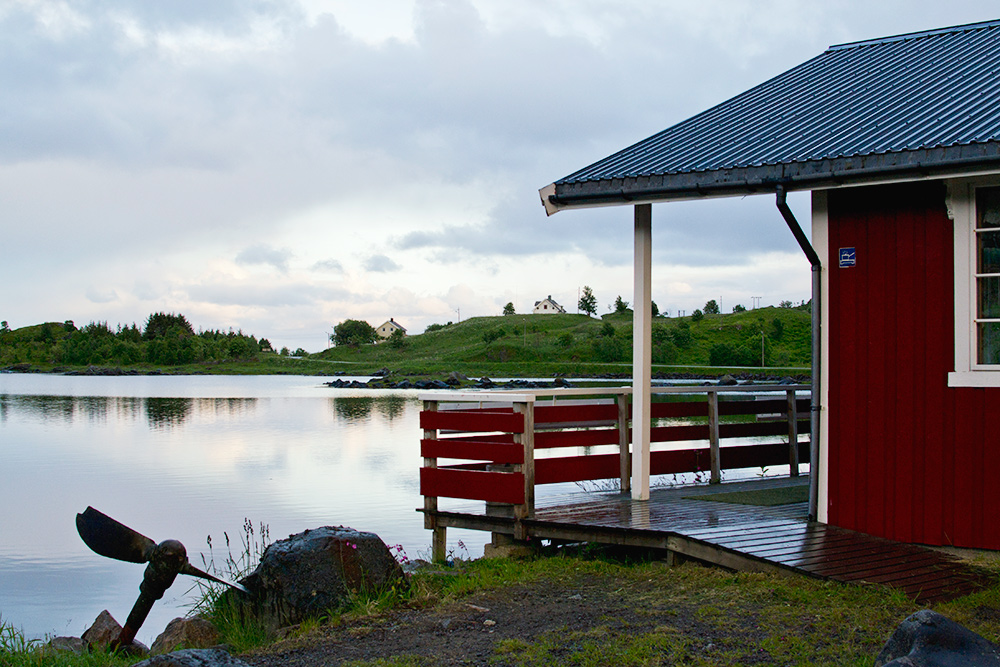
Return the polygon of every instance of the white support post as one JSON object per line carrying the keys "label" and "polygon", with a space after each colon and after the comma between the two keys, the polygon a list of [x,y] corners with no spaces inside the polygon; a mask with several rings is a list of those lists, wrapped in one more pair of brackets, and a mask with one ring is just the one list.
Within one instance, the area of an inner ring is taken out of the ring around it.
{"label": "white support post", "polygon": [[707,395],[708,407],[708,419],[710,454],[710,484],[721,484],[720,429],[719,398],[718,392],[714,391],[709,391]]}
{"label": "white support post", "polygon": [[651,371],[651,204],[635,205],[634,283],[633,362],[633,398],[632,437],[633,445],[632,468],[632,499],[648,501],[650,481]]}

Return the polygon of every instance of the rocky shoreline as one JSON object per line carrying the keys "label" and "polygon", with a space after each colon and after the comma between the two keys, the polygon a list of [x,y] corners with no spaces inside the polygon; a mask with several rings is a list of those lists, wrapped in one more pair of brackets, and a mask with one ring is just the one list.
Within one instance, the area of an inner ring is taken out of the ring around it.
{"label": "rocky shoreline", "polygon": [[[363,389],[394,389],[398,390],[413,389],[425,390],[438,389],[511,390],[569,388],[575,386],[566,376],[556,375],[552,381],[513,379],[498,383],[485,376],[475,380],[457,372],[450,373],[444,380],[436,379],[411,380],[406,378],[396,381],[387,379],[393,374],[385,368],[373,373],[374,377],[366,382],[339,379],[322,384],[334,388]],[[654,386],[668,385],[671,380],[698,381],[704,386],[720,385],[725,386],[767,384],[791,385],[791,384],[809,384],[809,377],[804,375],[792,376],[776,376],[753,373],[728,374],[720,376],[713,381],[692,373],[661,373],[652,375]],[[575,380],[631,380],[630,373],[592,375]]]}
{"label": "rocky shoreline", "polygon": [[[367,381],[337,379],[323,384],[335,388],[366,389],[515,389],[542,389],[574,386],[572,381],[600,380],[631,380],[631,373],[613,373],[591,374],[577,376],[558,374],[550,381],[516,379],[496,382],[485,376],[473,380],[457,371],[441,375],[443,379],[430,377],[426,374],[412,374],[383,368],[368,372],[349,373],[345,372],[300,374],[307,376],[330,377],[372,377]],[[44,370],[27,363],[22,363],[0,368],[1,373],[50,374],[73,376],[160,376],[212,375],[205,371],[181,371],[93,366],[81,370],[56,366],[50,370]],[[748,371],[739,373],[722,375],[713,381],[706,379],[706,375],[687,372],[657,372],[652,375],[653,383],[664,383],[672,380],[699,381],[704,385],[769,384],[808,384],[810,380],[808,375],[781,376]]]}

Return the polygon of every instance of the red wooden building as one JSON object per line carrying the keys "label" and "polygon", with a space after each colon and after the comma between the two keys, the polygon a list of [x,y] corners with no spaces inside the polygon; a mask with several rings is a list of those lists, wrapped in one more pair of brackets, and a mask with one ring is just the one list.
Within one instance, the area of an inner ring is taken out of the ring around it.
{"label": "red wooden building", "polygon": [[[835,46],[815,58],[728,101],[541,189],[547,212],[601,205],[634,205],[636,241],[633,498],[648,497],[649,445],[649,312],[651,203],[769,193],[813,266],[814,345],[811,513],[819,521],[905,542],[1000,549],[1000,406],[1000,20]],[[788,191],[812,192],[812,236],[808,240],[783,199]]]}

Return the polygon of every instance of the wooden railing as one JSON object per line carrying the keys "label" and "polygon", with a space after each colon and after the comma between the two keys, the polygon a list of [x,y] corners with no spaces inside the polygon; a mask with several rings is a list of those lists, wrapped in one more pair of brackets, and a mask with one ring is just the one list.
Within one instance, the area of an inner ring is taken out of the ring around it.
{"label": "wooden railing", "polygon": [[[437,528],[433,513],[438,510],[438,497],[487,501],[487,510],[504,505],[516,520],[533,516],[535,485],[617,479],[623,492],[631,487],[630,441],[631,388],[544,390],[528,393],[499,392],[426,395],[419,422],[422,428],[420,486],[424,499],[425,527],[435,530],[435,545],[444,538],[444,529]],[[807,386],[685,387],[653,388],[651,443],[693,442],[689,447],[651,450],[650,475],[692,473],[708,475],[710,483],[720,483],[722,470],[789,465],[791,475],[798,476],[800,463],[808,461],[808,442],[799,442],[799,433],[809,433],[809,402]],[[762,443],[723,445],[723,440],[739,438],[767,438],[775,435],[785,439]],[[590,447],[614,448],[611,453],[588,453]],[[569,448],[584,448],[583,453],[561,454]],[[517,521],[514,538],[523,532]]]}

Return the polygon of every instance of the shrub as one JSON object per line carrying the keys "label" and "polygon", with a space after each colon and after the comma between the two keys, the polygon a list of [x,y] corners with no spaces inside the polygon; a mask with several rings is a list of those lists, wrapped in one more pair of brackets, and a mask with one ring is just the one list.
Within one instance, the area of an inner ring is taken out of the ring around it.
{"label": "shrub", "polygon": [[377,336],[376,330],[367,321],[348,319],[334,326],[334,334],[330,337],[336,346],[357,346],[374,343]]}

